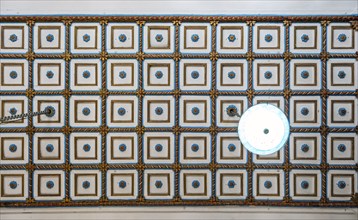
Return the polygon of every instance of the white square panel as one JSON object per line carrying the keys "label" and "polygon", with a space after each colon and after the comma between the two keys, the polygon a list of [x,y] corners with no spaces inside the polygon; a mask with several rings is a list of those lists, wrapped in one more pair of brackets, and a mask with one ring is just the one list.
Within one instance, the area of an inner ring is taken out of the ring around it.
{"label": "white square panel", "polygon": [[0,25],[0,33],[1,37],[0,42],[0,46],[1,52],[6,53],[4,52],[21,53],[26,53],[28,49],[28,27],[26,24],[22,23],[3,23],[1,24]]}
{"label": "white square panel", "polygon": [[134,23],[112,23],[112,22],[107,25],[107,41],[106,39],[107,47],[107,51],[110,53],[133,53],[137,52],[138,48],[138,25]]}
{"label": "white square panel", "polygon": [[26,90],[28,86],[28,62],[25,60],[0,59],[0,91],[7,90],[13,91],[16,90]]}

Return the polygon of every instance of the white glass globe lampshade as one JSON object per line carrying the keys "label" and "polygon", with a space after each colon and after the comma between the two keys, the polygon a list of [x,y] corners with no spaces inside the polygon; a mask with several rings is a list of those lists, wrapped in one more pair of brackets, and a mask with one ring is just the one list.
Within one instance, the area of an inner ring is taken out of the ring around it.
{"label": "white glass globe lampshade", "polygon": [[278,108],[272,105],[266,103],[264,104],[258,104],[249,108],[241,117],[238,127],[238,132],[240,140],[244,147],[251,152],[257,154],[262,155],[266,155],[271,154],[277,151],[282,148],[285,144],[288,138],[289,134],[289,123],[287,118],[283,112]]}

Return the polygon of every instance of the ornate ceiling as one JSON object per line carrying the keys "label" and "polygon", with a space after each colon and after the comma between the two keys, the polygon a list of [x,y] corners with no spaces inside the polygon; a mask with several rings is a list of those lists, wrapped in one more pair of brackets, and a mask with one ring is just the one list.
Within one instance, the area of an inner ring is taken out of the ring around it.
{"label": "ornate ceiling", "polygon": [[[273,17],[158,16],[152,17],[131,16],[15,17],[0,17],[0,117],[42,110],[49,106],[55,109],[54,115],[43,115],[0,125],[0,194],[1,206],[19,207],[48,206],[225,205],[312,206],[333,207],[357,207],[358,117],[358,62],[358,20],[357,16]],[[258,103],[270,103],[280,108],[289,119],[291,133],[285,147],[273,155],[262,156],[251,154],[241,145],[237,132],[238,118],[228,115],[227,108],[236,108],[239,113]]]}

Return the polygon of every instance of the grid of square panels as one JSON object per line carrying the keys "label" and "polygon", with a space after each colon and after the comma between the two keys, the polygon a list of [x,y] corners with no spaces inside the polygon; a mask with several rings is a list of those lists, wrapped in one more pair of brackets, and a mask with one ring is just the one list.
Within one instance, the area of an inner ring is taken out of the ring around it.
{"label": "grid of square panels", "polygon": [[[247,19],[240,17],[193,17],[161,18],[105,17],[101,18],[89,17],[86,23],[79,17],[60,19],[23,18],[19,20],[3,17],[0,25],[1,117],[42,110],[48,106],[56,110],[50,117],[44,115],[1,125],[1,162],[0,185],[2,206],[48,206],[49,202],[57,206],[100,205],[193,205],[230,205],[355,206],[357,195],[357,107],[358,71],[357,62],[358,38],[356,17],[330,17],[313,19],[304,17],[282,19],[266,17]],[[243,147],[236,132],[239,119],[228,114],[228,108],[236,108],[239,114],[257,103],[270,103],[280,108],[289,118],[292,133],[285,147],[272,155],[261,156],[252,154]]]}

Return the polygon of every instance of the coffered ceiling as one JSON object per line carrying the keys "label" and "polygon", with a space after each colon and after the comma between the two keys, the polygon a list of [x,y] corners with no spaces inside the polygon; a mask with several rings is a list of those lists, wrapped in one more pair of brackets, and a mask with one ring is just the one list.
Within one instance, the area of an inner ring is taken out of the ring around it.
{"label": "coffered ceiling", "polygon": [[[42,115],[0,125],[0,178],[1,206],[20,207],[45,206],[225,205],[243,205],[349,207],[357,207],[358,117],[358,56],[358,20],[356,16],[296,17],[216,16],[122,16],[118,17],[90,16],[57,17],[53,16],[29,17],[9,17],[0,17],[0,117],[42,110],[49,106],[55,109],[54,115]],[[238,117],[228,115],[227,108],[236,108],[240,114],[257,103],[268,103],[279,107],[290,121],[290,137],[283,149],[271,155],[261,156],[250,153],[241,144],[237,133]]]}

